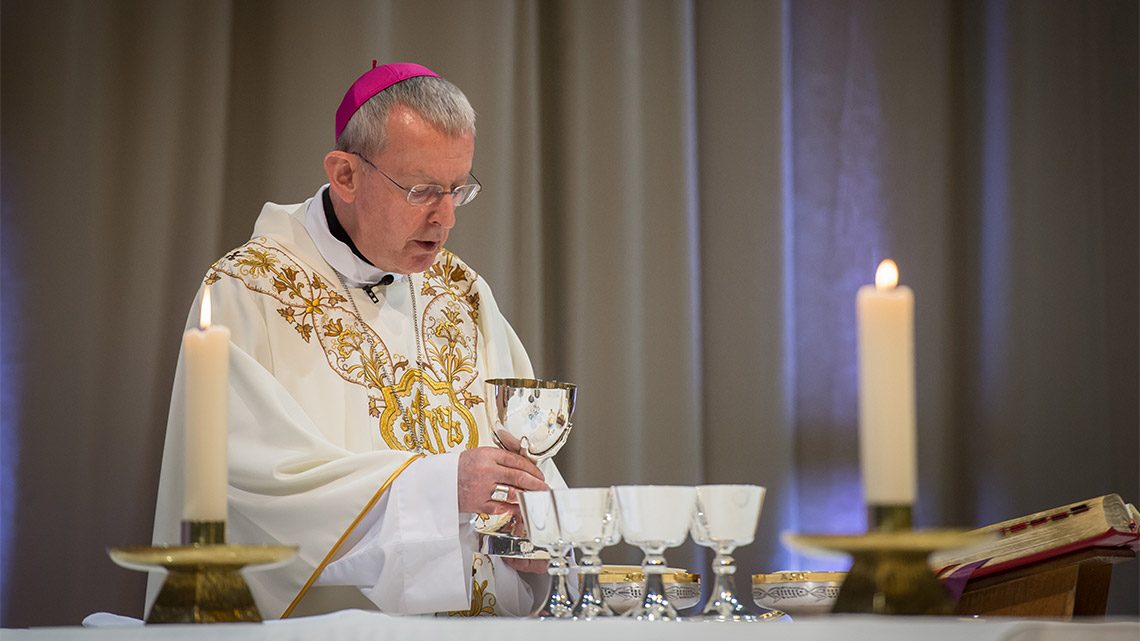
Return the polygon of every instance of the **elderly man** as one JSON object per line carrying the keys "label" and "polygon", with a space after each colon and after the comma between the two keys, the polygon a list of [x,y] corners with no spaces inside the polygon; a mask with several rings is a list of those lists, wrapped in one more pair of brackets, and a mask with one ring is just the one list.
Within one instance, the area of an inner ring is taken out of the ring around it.
{"label": "elderly man", "polygon": [[[264,205],[250,241],[217,261],[206,274],[214,321],[230,328],[228,542],[299,545],[298,559],[283,568],[246,574],[264,618],[369,606],[388,613],[527,614],[547,587],[544,563],[480,555],[471,519],[478,514],[517,513],[516,492],[565,485],[552,464],[540,470],[526,458],[493,446],[484,379],[533,376],[525,350],[501,314],[485,281],[444,247],[458,207],[470,202],[481,189],[472,172],[476,116],[463,92],[428,69],[411,63],[376,66],[353,83],[336,114],[336,148],[323,159],[329,183],[302,205]],[[183,492],[184,358],[180,356],[170,411],[154,537],[156,543],[177,543]],[[188,323],[196,326],[203,293],[199,290]],[[152,604],[159,582],[152,578],[147,601]]]}

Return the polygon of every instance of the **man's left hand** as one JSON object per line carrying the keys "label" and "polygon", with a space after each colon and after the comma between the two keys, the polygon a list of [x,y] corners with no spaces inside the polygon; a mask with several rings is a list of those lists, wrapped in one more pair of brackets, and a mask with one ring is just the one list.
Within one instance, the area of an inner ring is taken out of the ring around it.
{"label": "man's left hand", "polygon": [[[537,573],[547,573],[548,561],[544,559],[522,559],[518,558],[504,557],[507,565],[520,572]],[[525,526],[521,521],[513,521],[511,535],[523,537],[526,535]]]}
{"label": "man's left hand", "polygon": [[526,559],[503,557],[507,565],[520,572],[524,572],[540,574],[547,573],[548,561],[544,559]]}

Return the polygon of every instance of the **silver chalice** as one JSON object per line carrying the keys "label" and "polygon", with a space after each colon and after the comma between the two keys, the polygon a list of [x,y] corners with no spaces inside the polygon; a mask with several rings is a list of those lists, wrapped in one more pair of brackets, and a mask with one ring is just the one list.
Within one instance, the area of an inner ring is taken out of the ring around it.
{"label": "silver chalice", "polygon": [[567,576],[569,572],[567,558],[571,547],[562,534],[551,491],[526,491],[519,494],[521,511],[531,545],[549,552],[550,559],[547,571],[551,578],[551,592],[536,615],[542,618],[568,618],[572,616],[574,603],[568,588]]}
{"label": "silver chalice", "polygon": [[576,385],[564,382],[516,378],[486,379],[486,393],[492,416],[492,435],[498,445],[506,450],[518,453],[539,464],[555,455],[565,443],[572,426],[570,419],[575,407]]}
{"label": "silver chalice", "polygon": [[552,490],[557,515],[563,538],[569,545],[579,548],[583,553],[579,571],[581,579],[581,593],[572,610],[573,618],[585,620],[614,615],[613,611],[604,600],[599,578],[602,568],[600,553],[604,548],[617,543],[621,538],[618,529],[618,512],[615,495],[611,487],[599,488],[569,488]]}
{"label": "silver chalice", "polygon": [[[576,385],[562,382],[519,378],[499,378],[485,380],[487,402],[491,417],[491,430],[494,441],[501,448],[524,456],[539,466],[558,452],[565,443],[572,425],[570,420],[575,405]],[[490,555],[517,558],[547,558],[546,550],[537,549],[527,538],[507,534],[502,531],[512,525],[507,515],[491,515],[475,523],[481,537],[481,551]],[[492,496],[493,500],[507,502],[510,495],[508,486],[500,485]]]}
{"label": "silver chalice", "polygon": [[783,617],[785,613],[771,610],[762,615],[752,614],[736,596],[733,577],[737,569],[731,553],[737,548],[753,542],[766,491],[764,487],[753,485],[703,485],[697,487],[691,527],[692,538],[699,544],[714,549],[716,554],[712,567],[714,579],[709,599],[703,611],[695,618],[719,621],[742,621],[775,620]]}
{"label": "silver chalice", "polygon": [[645,555],[642,568],[646,583],[642,601],[625,615],[639,620],[664,621],[678,619],[677,611],[666,595],[663,575],[668,572],[664,554],[667,549],[681,545],[687,537],[696,497],[695,488],[682,486],[614,486],[619,508],[621,534],[625,541],[642,549]]}

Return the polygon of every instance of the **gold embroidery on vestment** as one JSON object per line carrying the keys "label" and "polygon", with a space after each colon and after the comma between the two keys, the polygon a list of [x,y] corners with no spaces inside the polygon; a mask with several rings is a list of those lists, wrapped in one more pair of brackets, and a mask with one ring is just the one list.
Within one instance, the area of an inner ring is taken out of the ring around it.
{"label": "gold embroidery on vestment", "polygon": [[488,580],[479,581],[477,577],[479,568],[485,564],[484,555],[476,554],[472,566],[472,596],[471,607],[467,610],[448,611],[449,616],[469,617],[486,616],[495,616],[494,606],[498,603],[495,595],[487,589]]}
{"label": "gold embroidery on vestment", "polygon": [[[391,449],[411,450],[414,446],[415,425],[424,424],[426,433],[424,448],[434,454],[446,452],[463,442],[463,434],[469,434],[467,449],[474,447],[478,444],[478,433],[474,415],[458,400],[452,387],[443,382],[435,380],[431,371],[422,373],[424,387],[436,395],[448,395],[449,403],[428,407],[427,398],[421,399],[418,387],[420,371],[407,369],[396,385],[396,389],[387,386],[381,389],[385,407],[380,416],[380,433]],[[401,413],[395,401],[395,395],[404,393],[411,397],[406,415]],[[396,434],[398,421],[400,434]],[[421,417],[420,411],[421,407],[425,408]],[[413,425],[408,424],[409,417]]]}
{"label": "gold embroidery on vestment", "polygon": [[[226,255],[212,266],[205,279],[206,284],[216,283],[224,275],[241,281],[247,289],[273,298],[283,306],[274,308],[281,320],[291,325],[307,345],[315,336],[331,369],[344,380],[376,392],[367,395],[369,416],[378,421],[377,428],[388,447],[409,452],[414,446],[409,416],[401,416],[395,398],[405,399],[413,425],[420,423],[421,407],[426,434],[424,448],[435,455],[462,446],[469,449],[479,445],[478,427],[471,409],[484,402],[481,389],[469,389],[477,378],[479,295],[473,291],[477,276],[446,249],[424,275],[419,297],[426,298],[419,329],[426,349],[425,362],[415,367],[402,355],[392,353],[370,326],[364,328],[372,337],[369,349],[347,299],[329,286],[320,275],[303,267],[275,242],[260,236]],[[470,610],[449,613],[458,616],[493,616],[497,601],[486,580],[478,581],[477,572],[487,558],[476,553],[472,568],[472,601]],[[287,618],[360,519],[360,515],[320,564],[282,617]],[[381,367],[389,367],[396,381],[393,387],[382,385]],[[392,475],[365,509],[364,514],[412,458]]]}
{"label": "gold embroidery on vestment", "polygon": [[[370,326],[363,329],[371,334],[370,346],[345,299],[318,274],[301,266],[293,257],[267,238],[255,238],[214,264],[207,275],[206,282],[216,282],[223,274],[242,281],[246,288],[272,297],[282,304],[275,311],[308,344],[315,336],[332,370],[347,381],[378,392],[367,395],[369,416],[378,419],[377,430],[390,449],[409,451],[414,450],[413,426],[423,421],[426,434],[424,449],[436,455],[460,446],[471,449],[479,444],[477,423],[471,409],[484,402],[481,391],[469,389],[477,378],[477,327],[479,296],[472,292],[477,276],[451,253],[444,250],[424,274],[419,296],[428,299],[419,320],[426,353],[422,364],[411,364],[406,357],[392,353]],[[381,371],[389,367],[395,381],[394,386],[384,386]],[[409,411],[402,415],[395,398],[404,399]]]}

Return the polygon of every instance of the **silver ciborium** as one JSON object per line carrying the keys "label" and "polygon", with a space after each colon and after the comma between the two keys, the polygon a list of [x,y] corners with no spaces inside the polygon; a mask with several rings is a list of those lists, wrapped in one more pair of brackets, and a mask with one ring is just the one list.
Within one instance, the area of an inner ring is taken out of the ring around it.
{"label": "silver ciborium", "polygon": [[[539,466],[558,452],[565,443],[572,426],[570,419],[575,405],[576,385],[564,382],[518,378],[486,379],[486,396],[491,416],[491,430],[494,441],[501,448],[524,456]],[[490,555],[520,558],[546,558],[549,552],[536,547],[527,539],[502,532],[511,522],[501,517],[476,526],[482,537],[482,551]],[[503,496],[494,500],[508,500],[507,488],[503,488]]]}

